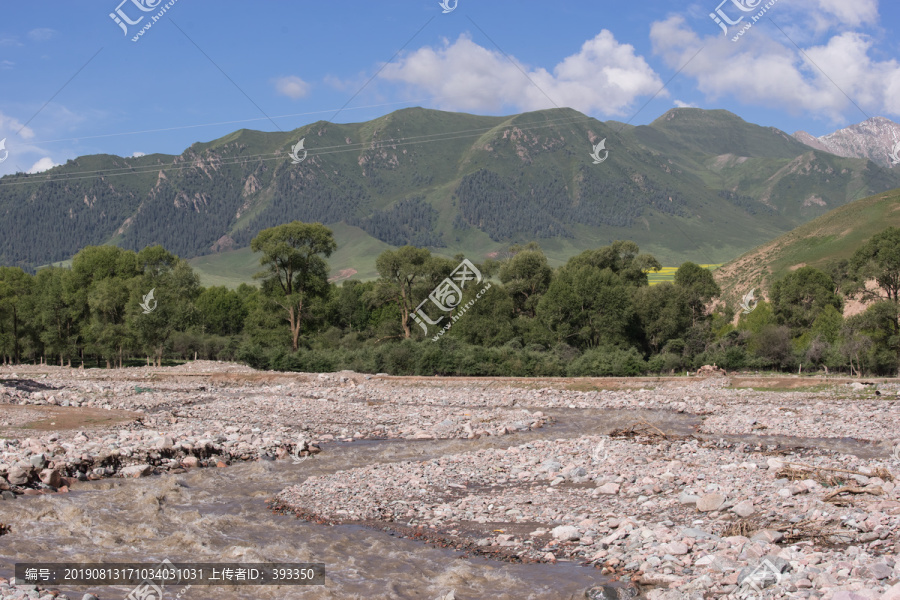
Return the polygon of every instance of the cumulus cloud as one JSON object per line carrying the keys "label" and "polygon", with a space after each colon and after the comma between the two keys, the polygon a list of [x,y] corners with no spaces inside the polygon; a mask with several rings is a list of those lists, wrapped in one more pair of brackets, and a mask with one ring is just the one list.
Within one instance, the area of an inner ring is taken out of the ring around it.
{"label": "cumulus cloud", "polygon": [[33,130],[27,126],[23,128],[23,124],[17,119],[8,116],[0,111],[0,137],[5,137],[17,134],[22,138],[27,140],[33,138],[35,135]]}
{"label": "cumulus cloud", "polygon": [[27,172],[30,174],[34,174],[42,172],[50,169],[59,165],[55,163],[50,157],[44,157],[37,161]]}
{"label": "cumulus cloud", "polygon": [[[822,44],[806,44],[802,53],[776,29],[777,36],[771,38],[759,24],[751,29],[736,43],[720,35],[700,36],[685,24],[683,17],[674,16],[651,25],[651,39],[654,50],[673,69],[683,68],[682,74],[695,79],[699,90],[712,100],[727,96],[733,97],[746,104],[779,108],[814,114],[837,122],[846,118],[845,114],[852,110],[862,117],[853,102],[871,113],[900,114],[900,64],[895,60],[877,61],[870,56],[873,45],[872,39],[864,34],[850,31],[834,34]],[[830,0],[816,0],[824,3]]]}
{"label": "cumulus cloud", "polygon": [[37,29],[30,30],[27,35],[33,41],[39,42],[51,40],[57,33],[55,30],[48,28],[35,28]]}
{"label": "cumulus cloud", "polygon": [[418,93],[427,93],[444,110],[483,111],[497,111],[507,107],[525,111],[567,106],[586,113],[599,113],[612,116],[623,116],[638,97],[658,92],[663,83],[644,59],[636,54],[633,46],[619,43],[609,30],[603,30],[594,38],[585,42],[579,51],[563,60],[549,71],[541,67],[529,67],[520,63],[512,64],[503,54],[480,46],[463,34],[454,42],[445,41],[440,48],[424,47],[385,67],[379,76],[384,80],[405,83]]}
{"label": "cumulus cloud", "polygon": [[138,151],[137,151],[132,154],[132,157],[139,157],[146,156],[146,153]]}
{"label": "cumulus cloud", "polygon": [[674,105],[679,108],[697,108],[697,104],[685,102],[677,99],[675,100],[674,101]]}
{"label": "cumulus cloud", "polygon": [[291,98],[295,100],[308,96],[310,88],[309,84],[299,77],[295,76],[286,76],[275,80],[276,91],[280,94]]}

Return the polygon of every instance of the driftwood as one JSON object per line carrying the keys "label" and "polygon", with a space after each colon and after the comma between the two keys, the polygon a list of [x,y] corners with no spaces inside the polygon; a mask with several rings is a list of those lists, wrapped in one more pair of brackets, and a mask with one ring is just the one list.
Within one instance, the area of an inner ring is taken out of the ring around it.
{"label": "driftwood", "polygon": [[662,437],[664,440],[669,438],[664,432],[654,425],[643,419],[626,428],[616,429],[610,433],[610,437],[635,437],[639,435],[644,435],[656,437]]}
{"label": "driftwood", "polygon": [[865,487],[849,486],[845,486],[833,491],[824,497],[823,500],[827,502],[843,493],[862,494],[883,495],[884,492],[880,486],[869,486]]}
{"label": "driftwood", "polygon": [[826,471],[844,473],[869,477],[878,477],[885,481],[892,481],[893,478],[890,472],[881,467],[875,469],[873,473],[863,473],[863,472],[837,468],[819,467],[804,464],[800,463],[784,462],[785,466],[800,467],[807,470],[818,471]]}

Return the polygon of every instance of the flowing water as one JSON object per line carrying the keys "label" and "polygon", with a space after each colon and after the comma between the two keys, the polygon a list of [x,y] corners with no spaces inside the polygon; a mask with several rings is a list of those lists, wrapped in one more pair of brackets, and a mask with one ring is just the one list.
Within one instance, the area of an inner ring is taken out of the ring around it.
{"label": "flowing water", "polygon": [[[0,521],[12,525],[12,533],[0,537],[0,574],[10,577],[14,562],[158,563],[166,558],[173,562],[324,562],[328,579],[325,586],[193,586],[179,597],[185,600],[276,599],[302,598],[331,599],[440,599],[453,589],[457,599],[523,600],[584,598],[584,590],[607,581],[598,570],[564,562],[554,565],[516,565],[479,558],[462,558],[460,553],[354,526],[321,526],[270,512],[264,501],[309,476],[380,462],[428,459],[451,453],[520,444],[533,439],[553,439],[603,432],[646,418],[671,433],[688,434],[700,420],[692,416],[648,411],[544,410],[558,421],[538,431],[495,438],[472,440],[358,442],[328,445],[323,453],[302,463],[262,461],[235,465],[224,469],[200,469],[181,474],[129,480],[115,479],[79,484],[67,495],[28,497],[0,502]],[[89,589],[103,600],[124,599],[130,588],[108,586]],[[88,588],[62,589],[77,600]],[[862,445],[848,440],[845,449],[866,450]],[[748,442],[750,436],[731,436]]]}

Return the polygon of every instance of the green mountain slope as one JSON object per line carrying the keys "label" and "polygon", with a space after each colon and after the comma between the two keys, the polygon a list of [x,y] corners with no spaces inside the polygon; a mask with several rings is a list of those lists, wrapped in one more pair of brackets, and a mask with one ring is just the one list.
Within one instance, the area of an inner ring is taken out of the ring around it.
{"label": "green mountain slope", "polygon": [[[571,109],[544,110],[507,117],[489,117],[411,107],[362,124],[313,123],[291,132],[267,133],[243,129],[211,142],[194,144],[179,156],[154,155],[131,159],[105,155],[81,157],[39,175],[19,175],[0,178],[0,263],[27,267],[65,260],[87,244],[114,243],[134,249],[157,243],[198,264],[211,277],[225,277],[245,259],[235,259],[259,230],[292,220],[319,221],[340,229],[339,242],[346,248],[332,266],[337,270],[371,271],[376,249],[413,243],[449,256],[461,252],[478,259],[511,243],[538,240],[556,263],[581,250],[630,238],[671,266],[686,260],[720,263],[851,200],[900,186],[900,172],[882,168],[864,159],[842,158],[810,148],[780,131],[747,123],[729,112],[676,108],[645,127],[598,121]],[[605,139],[609,155],[600,165],[589,157],[593,145]],[[303,138],[308,154],[301,164],[292,164],[290,148]]]}
{"label": "green mountain slope", "polygon": [[714,274],[723,290],[723,297],[731,303],[754,287],[767,293],[772,283],[791,271],[803,266],[824,267],[832,261],[850,258],[857,249],[875,234],[891,226],[900,227],[900,188],[856,201],[836,209],[779,237],[772,241],[762,245],[718,268]]}

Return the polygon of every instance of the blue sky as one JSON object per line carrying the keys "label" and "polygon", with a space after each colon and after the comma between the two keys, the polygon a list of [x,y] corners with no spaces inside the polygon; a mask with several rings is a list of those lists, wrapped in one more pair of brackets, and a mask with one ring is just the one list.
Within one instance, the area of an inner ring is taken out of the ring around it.
{"label": "blue sky", "polygon": [[[10,154],[0,165],[0,174],[41,170],[84,154],[180,153],[191,143],[215,139],[240,128],[288,131],[314,121],[360,122],[409,106],[498,115],[566,105],[599,119],[647,124],[674,106],[728,109],[748,121],[792,132],[802,129],[819,136],[879,114],[900,122],[900,3],[874,0],[762,0],[620,1],[459,0],[454,10],[444,15],[438,0],[239,2],[228,0],[177,0],[139,39],[131,40],[169,0],[92,0],[81,2],[3,2],[0,24],[0,136]],[[725,35],[709,15],[718,8],[732,20],[744,19]],[[767,14],[734,42],[732,38],[768,3]],[[126,34],[109,15],[117,10],[134,22]]]}

